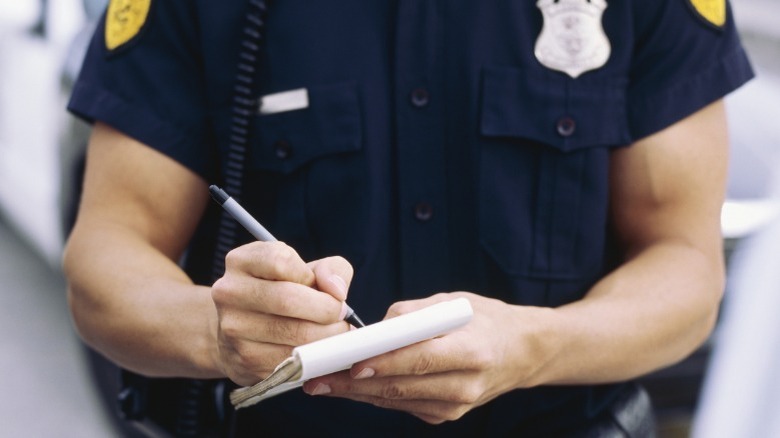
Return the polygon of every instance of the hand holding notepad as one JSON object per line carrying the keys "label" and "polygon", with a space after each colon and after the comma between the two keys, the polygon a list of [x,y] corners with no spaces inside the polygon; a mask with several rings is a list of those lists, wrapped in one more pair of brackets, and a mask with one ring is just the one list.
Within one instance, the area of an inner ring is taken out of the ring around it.
{"label": "hand holding notepad", "polygon": [[443,335],[465,325],[471,320],[473,313],[470,303],[465,297],[440,303],[355,330],[297,347],[293,351],[291,356],[280,364],[269,377],[255,385],[237,389],[230,394],[231,402],[237,409],[250,406],[263,400],[301,386],[307,380],[347,369],[357,362],[376,356],[428,339]]}

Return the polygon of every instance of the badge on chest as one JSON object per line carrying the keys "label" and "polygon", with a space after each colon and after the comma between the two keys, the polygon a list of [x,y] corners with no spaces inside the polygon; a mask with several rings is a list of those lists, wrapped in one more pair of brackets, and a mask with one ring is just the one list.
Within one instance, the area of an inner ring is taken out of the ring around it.
{"label": "badge on chest", "polygon": [[538,61],[548,68],[565,73],[575,79],[584,72],[602,67],[608,61],[611,51],[611,46],[602,26],[602,15],[607,6],[606,0],[538,0],[537,7],[541,10],[544,20],[542,29],[535,46],[535,55]]}

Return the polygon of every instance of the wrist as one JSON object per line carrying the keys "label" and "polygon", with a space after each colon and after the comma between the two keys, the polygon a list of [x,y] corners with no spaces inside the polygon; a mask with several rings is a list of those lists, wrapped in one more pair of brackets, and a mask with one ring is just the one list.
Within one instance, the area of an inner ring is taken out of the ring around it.
{"label": "wrist", "polygon": [[517,388],[530,388],[555,382],[555,371],[557,363],[562,354],[564,342],[561,329],[562,325],[559,314],[555,309],[543,307],[521,306],[514,306],[517,313],[516,320],[520,322],[516,325],[514,345],[521,348],[514,348],[510,347],[515,356],[511,362],[518,364],[528,364],[518,368],[525,371],[519,372],[517,376]]}
{"label": "wrist", "polygon": [[212,300],[209,288],[203,288],[202,314],[207,323],[201,325],[200,335],[195,340],[195,344],[190,351],[190,362],[195,371],[195,373],[205,378],[216,378],[225,376],[221,363],[221,359],[218,342],[218,326],[219,322],[217,310]]}

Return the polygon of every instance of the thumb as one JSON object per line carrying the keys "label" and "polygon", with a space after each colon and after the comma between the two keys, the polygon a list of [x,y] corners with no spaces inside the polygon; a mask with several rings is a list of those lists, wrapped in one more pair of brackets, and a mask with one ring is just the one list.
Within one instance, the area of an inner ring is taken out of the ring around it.
{"label": "thumb", "polygon": [[348,293],[349,286],[352,280],[354,271],[350,263],[342,257],[334,256],[310,262],[309,265],[315,276],[315,285],[316,289],[329,294],[340,301],[346,301]]}
{"label": "thumb", "polygon": [[396,302],[389,307],[384,319],[388,319],[408,313],[442,302],[453,300],[458,297],[450,293],[439,293],[428,297],[421,299]]}

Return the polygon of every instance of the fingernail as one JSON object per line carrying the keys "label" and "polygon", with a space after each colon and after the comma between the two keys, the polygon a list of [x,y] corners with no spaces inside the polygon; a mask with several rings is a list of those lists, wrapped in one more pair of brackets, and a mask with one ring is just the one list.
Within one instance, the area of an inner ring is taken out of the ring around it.
{"label": "fingernail", "polygon": [[328,394],[332,391],[331,390],[330,386],[326,384],[320,383],[315,388],[311,393],[311,395],[321,395]]}
{"label": "fingernail", "polygon": [[331,283],[333,283],[336,288],[340,293],[342,299],[346,299],[347,293],[347,285],[344,279],[338,275],[333,274],[330,278]]}
{"label": "fingernail", "polygon": [[369,378],[375,375],[375,371],[371,368],[364,368],[364,369],[359,372],[359,373],[355,375],[354,379],[364,379]]}
{"label": "fingernail", "polygon": [[347,314],[349,309],[348,305],[344,302],[342,302],[342,306],[339,318],[339,321],[343,321]]}

